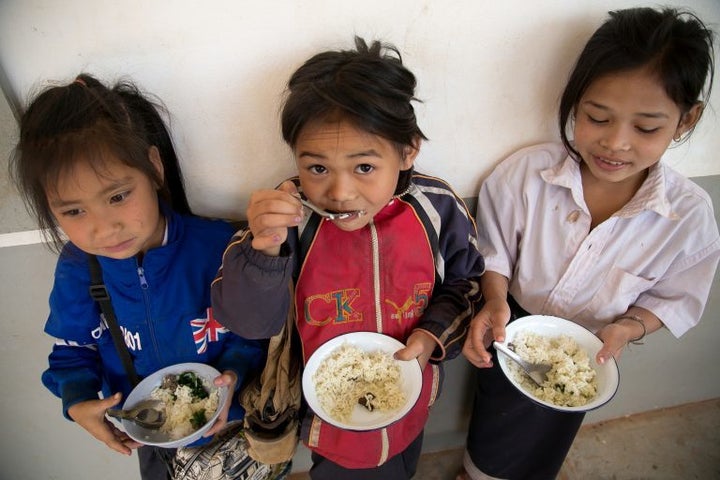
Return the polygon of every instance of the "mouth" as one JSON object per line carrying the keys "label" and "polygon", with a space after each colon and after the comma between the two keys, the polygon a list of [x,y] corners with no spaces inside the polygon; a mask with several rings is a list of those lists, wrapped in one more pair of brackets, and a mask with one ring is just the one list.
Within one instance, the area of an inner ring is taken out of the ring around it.
{"label": "mouth", "polygon": [[328,211],[328,216],[325,218],[328,220],[338,221],[336,220],[349,221],[364,216],[367,212],[364,210],[355,210],[357,211],[336,212],[332,211]]}
{"label": "mouth", "polygon": [[102,250],[109,253],[118,253],[123,251],[129,248],[133,243],[133,239],[130,239],[113,245],[102,247]]}
{"label": "mouth", "polygon": [[624,167],[630,163],[602,156],[592,155],[592,157],[596,163],[602,168],[611,170],[615,170],[620,169]]}

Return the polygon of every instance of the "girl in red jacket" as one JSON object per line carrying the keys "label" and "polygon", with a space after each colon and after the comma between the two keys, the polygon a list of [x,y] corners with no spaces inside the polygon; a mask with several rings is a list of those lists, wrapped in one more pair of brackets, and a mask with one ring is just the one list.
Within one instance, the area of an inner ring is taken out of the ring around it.
{"label": "girl in red jacket", "polygon": [[[249,227],[236,235],[224,256],[223,267],[212,288],[215,315],[227,328],[248,338],[268,338],[281,330],[289,313],[293,314],[305,361],[326,341],[348,332],[380,332],[400,340],[407,346],[396,353],[398,360],[418,361],[423,371],[423,389],[417,402],[405,417],[381,429],[360,432],[344,430],[324,422],[309,409],[303,420],[302,439],[312,452],[313,465],[309,475],[314,479],[408,479],[414,475],[421,449],[423,429],[441,383],[440,361],[458,354],[478,297],[483,261],[477,249],[475,226],[463,203],[442,180],[412,172],[424,136],[417,124],[413,108],[415,76],[403,66],[398,50],[392,47],[356,39],[355,51],[328,51],[313,56],[291,76],[282,116],[282,134],[294,153],[299,176],[275,189],[253,192],[247,212]],[[303,207],[298,197],[304,197],[320,209],[339,215],[330,219]]]}

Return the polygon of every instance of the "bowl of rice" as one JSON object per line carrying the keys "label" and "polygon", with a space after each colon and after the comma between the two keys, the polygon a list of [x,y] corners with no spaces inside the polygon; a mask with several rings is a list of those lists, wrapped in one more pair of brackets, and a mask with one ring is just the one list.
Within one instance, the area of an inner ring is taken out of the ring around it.
{"label": "bowl of rice", "polygon": [[401,361],[392,358],[395,352],[406,346],[392,337],[373,332],[355,332],[335,337],[318,348],[307,361],[302,378],[303,393],[310,408],[324,421],[343,429],[361,431],[379,429],[391,424],[405,416],[416,403],[422,388],[422,373],[417,360]]}
{"label": "bowl of rice", "polygon": [[558,317],[542,315],[531,315],[516,320],[507,325],[505,343],[523,359],[535,363],[542,363],[552,365],[545,382],[539,386],[530,379],[515,362],[505,356],[502,352],[498,352],[498,362],[502,370],[511,383],[522,393],[537,403],[556,410],[575,412],[583,412],[595,409],[610,401],[616,393],[619,383],[619,373],[616,361],[612,358],[601,365],[595,362],[596,353],[603,347],[602,341],[590,331],[578,324]]}
{"label": "bowl of rice", "polygon": [[159,400],[165,412],[166,420],[161,429],[153,430],[144,428],[131,421],[123,419],[121,423],[127,434],[134,440],[142,444],[167,448],[176,448],[188,445],[197,440],[211,427],[218,417],[222,407],[229,398],[228,388],[214,386],[213,381],[221,373],[213,367],[199,363],[181,363],[164,368],[143,379],[129,394],[123,406],[124,409],[129,409],[141,402],[149,400]]}

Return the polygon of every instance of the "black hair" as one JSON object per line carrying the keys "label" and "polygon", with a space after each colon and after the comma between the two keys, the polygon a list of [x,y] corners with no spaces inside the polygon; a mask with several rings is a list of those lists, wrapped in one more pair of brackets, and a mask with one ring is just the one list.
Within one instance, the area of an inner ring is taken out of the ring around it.
{"label": "black hair", "polygon": [[363,130],[390,140],[403,155],[406,146],[416,147],[419,139],[427,139],[418,126],[416,116],[411,101],[419,101],[414,96],[416,81],[415,75],[403,65],[400,52],[392,45],[374,41],[369,47],[362,38],[355,36],[355,50],[327,51],[314,55],[293,73],[288,82],[286,99],[282,109],[281,120],[283,138],[291,147],[295,147],[299,134],[308,122],[338,114]]}
{"label": "black hair", "polygon": [[[63,243],[56,220],[51,211],[47,198],[47,190],[55,188],[60,176],[68,172],[79,162],[88,162],[92,168],[101,169],[109,153],[127,165],[142,172],[159,186],[158,193],[176,212],[190,214],[191,210],[185,192],[182,174],[169,131],[160,113],[167,113],[161,103],[144,94],[130,81],[119,81],[110,89],[90,75],[83,73],[68,85],[49,87],[36,96],[20,119],[20,137],[10,161],[10,173],[28,208],[54,250],[59,251]],[[152,146],[158,149],[164,171],[164,182],[150,160],[149,153]]]}
{"label": "black hair", "polygon": [[570,153],[579,159],[579,155],[569,140],[566,127],[580,100],[592,82],[604,75],[648,66],[657,76],[669,98],[679,107],[683,115],[700,101],[705,87],[704,99],[709,98],[714,76],[714,35],[696,15],[689,11],[669,8],[658,10],[651,8],[632,8],[609,12],[609,19],[599,27],[587,42],[572,71],[561,98],[559,113],[559,124],[562,141]]}

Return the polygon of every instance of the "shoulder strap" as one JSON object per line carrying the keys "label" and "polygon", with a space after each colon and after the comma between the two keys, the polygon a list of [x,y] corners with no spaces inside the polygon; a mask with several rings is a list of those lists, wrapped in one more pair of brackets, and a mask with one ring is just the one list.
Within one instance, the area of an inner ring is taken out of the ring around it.
{"label": "shoulder strap", "polygon": [[116,319],[110,298],[103,280],[101,267],[96,255],[89,255],[89,263],[91,278],[91,284],[89,288],[90,295],[99,305],[104,316],[118,354],[123,363],[127,375],[130,382],[133,387],[139,383],[140,379],[134,367],[131,357]]}

